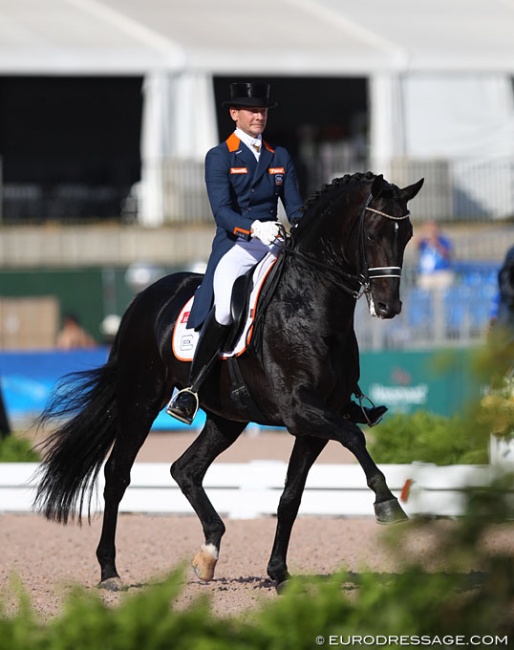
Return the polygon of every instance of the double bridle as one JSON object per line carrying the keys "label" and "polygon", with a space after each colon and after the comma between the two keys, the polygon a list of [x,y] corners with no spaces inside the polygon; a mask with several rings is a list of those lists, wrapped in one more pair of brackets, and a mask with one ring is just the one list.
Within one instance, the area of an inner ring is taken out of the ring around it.
{"label": "double bridle", "polygon": [[[373,198],[371,192],[361,206],[357,220],[359,228],[359,274],[355,275],[348,273],[333,265],[325,263],[294,249],[289,243],[290,238],[286,239],[285,252],[299,258],[315,268],[323,272],[323,276],[337,285],[357,300],[363,295],[370,291],[372,280],[378,278],[401,278],[401,266],[369,267],[366,258],[364,223],[365,212],[371,212],[385,218],[396,221],[406,220],[410,215],[409,211],[403,216],[393,216],[368,206]],[[352,283],[353,287],[346,283]]]}

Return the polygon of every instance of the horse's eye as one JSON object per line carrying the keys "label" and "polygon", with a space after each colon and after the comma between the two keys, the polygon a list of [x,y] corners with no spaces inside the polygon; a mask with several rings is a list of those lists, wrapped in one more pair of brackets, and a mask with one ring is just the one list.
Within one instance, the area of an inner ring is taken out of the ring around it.
{"label": "horse's eye", "polygon": [[366,239],[371,242],[377,241],[376,240],[374,236],[374,235],[368,233],[366,236]]}

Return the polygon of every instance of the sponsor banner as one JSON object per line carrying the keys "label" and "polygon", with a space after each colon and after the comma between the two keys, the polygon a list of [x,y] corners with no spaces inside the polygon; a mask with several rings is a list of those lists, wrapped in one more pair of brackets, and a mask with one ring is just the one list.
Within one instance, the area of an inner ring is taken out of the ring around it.
{"label": "sponsor banner", "polygon": [[[438,350],[365,352],[361,353],[361,376],[360,387],[375,403],[388,405],[389,413],[411,413],[421,409],[449,417],[458,412],[473,399],[479,399],[483,388],[472,374],[468,351],[461,349],[456,351],[444,351]],[[108,347],[99,347],[92,350],[70,351],[0,351],[0,382],[4,401],[8,416],[14,426],[20,421],[25,426],[41,413],[52,390],[65,374],[97,367],[104,364],[108,356]],[[165,414],[164,409],[155,420],[152,430],[189,429],[185,425]],[[192,428],[202,428],[206,415],[200,411]]]}
{"label": "sponsor banner", "polygon": [[482,388],[471,368],[469,351],[465,349],[453,350],[443,350],[434,349],[419,351],[393,351],[361,352],[361,377],[360,386],[364,393],[375,403],[388,405],[389,413],[402,413],[409,414],[420,409],[444,416],[451,416],[462,410],[471,400],[479,398]]}

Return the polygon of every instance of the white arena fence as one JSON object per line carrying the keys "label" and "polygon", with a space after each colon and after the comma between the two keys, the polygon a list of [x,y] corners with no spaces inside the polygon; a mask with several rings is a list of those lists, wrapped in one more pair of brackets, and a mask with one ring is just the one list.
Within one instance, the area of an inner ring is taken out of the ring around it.
{"label": "white arena fence", "polygon": [[[466,501],[466,488],[487,486],[501,469],[491,465],[465,465],[437,466],[430,464],[413,463],[409,465],[399,464],[381,465],[389,486],[409,516],[456,517],[463,514]],[[258,460],[247,463],[215,463],[209,468],[204,481],[204,486],[214,506],[223,517],[243,519],[275,515],[286,477],[287,463],[280,461]],[[301,504],[300,515],[350,517],[374,517],[374,494],[367,486],[362,468],[356,464],[318,464],[311,469]],[[168,463],[135,463],[131,475],[132,481],[121,503],[120,512],[172,515],[193,515],[193,510],[170,475]],[[34,475],[38,467],[38,463],[2,463],[0,467],[0,513],[31,513],[35,490]],[[98,482],[92,504],[92,514],[100,513],[103,508],[103,472]],[[514,501],[514,490],[510,495]]]}

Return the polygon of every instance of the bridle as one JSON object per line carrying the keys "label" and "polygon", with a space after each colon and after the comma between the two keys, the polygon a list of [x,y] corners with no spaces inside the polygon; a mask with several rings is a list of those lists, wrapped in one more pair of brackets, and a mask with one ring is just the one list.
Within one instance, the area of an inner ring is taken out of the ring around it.
{"label": "bridle", "polygon": [[378,278],[401,278],[401,266],[369,267],[366,258],[364,222],[365,212],[371,212],[385,218],[396,221],[401,221],[410,217],[410,211],[401,216],[393,216],[369,206],[374,196],[370,193],[361,206],[356,222],[359,228],[359,271],[357,275],[351,274],[336,266],[323,262],[295,249],[292,245],[292,240],[291,236],[285,236],[285,243],[284,252],[298,258],[320,271],[325,278],[337,285],[356,300],[371,291],[371,281]]}
{"label": "bridle", "polygon": [[371,212],[388,219],[396,221],[402,221],[410,217],[410,210],[404,215],[397,217],[375,209],[368,206],[373,197],[370,193],[363,204],[358,218],[359,228],[359,255],[360,271],[359,276],[363,278],[363,283],[368,285],[368,292],[370,287],[370,281],[377,278],[401,278],[401,266],[373,267],[369,267],[366,258],[364,223],[364,216],[366,211]]}

